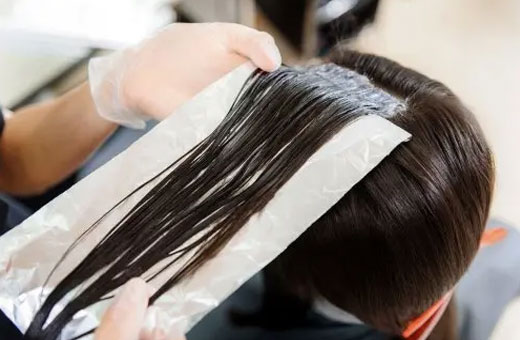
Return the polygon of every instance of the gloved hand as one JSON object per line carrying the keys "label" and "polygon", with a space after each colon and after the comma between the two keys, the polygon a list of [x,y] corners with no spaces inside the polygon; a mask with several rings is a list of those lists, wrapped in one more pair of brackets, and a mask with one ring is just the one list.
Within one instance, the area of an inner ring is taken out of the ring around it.
{"label": "gloved hand", "polygon": [[162,332],[158,330],[151,332],[141,332],[143,326],[149,298],[149,288],[145,281],[136,277],[122,287],[115,298],[113,303],[104,314],[100,324],[95,333],[95,340],[185,340],[184,336],[173,337],[168,337]]}
{"label": "gloved hand", "polygon": [[266,71],[272,71],[279,67],[282,59],[271,35],[238,24],[210,23],[208,24],[171,24],[154,36],[133,47],[103,57],[93,58],[89,64],[89,79],[92,96],[99,114],[107,119],[129,127],[143,128],[147,119],[152,118],[160,120],[170,114],[181,104],[210,84],[249,59],[260,68]]}

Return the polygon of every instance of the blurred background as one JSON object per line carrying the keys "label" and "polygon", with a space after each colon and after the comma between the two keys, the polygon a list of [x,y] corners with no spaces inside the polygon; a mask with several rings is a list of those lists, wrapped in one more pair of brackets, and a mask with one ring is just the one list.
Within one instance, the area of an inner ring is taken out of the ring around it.
{"label": "blurred background", "polygon": [[[86,65],[92,56],[134,44],[168,23],[221,21],[241,23],[267,31],[273,35],[281,49],[285,64],[297,64],[326,55],[327,51],[340,40],[358,50],[386,56],[445,83],[455,91],[477,116],[494,150],[498,175],[492,215],[496,219],[520,228],[520,156],[520,112],[516,101],[520,95],[520,0],[220,0],[0,0],[0,103],[11,110],[63,93],[86,79]],[[128,145],[143,132],[120,129],[79,172],[44,195],[23,199],[27,206],[35,210]],[[512,301],[493,332],[492,339],[520,339],[520,301]]]}

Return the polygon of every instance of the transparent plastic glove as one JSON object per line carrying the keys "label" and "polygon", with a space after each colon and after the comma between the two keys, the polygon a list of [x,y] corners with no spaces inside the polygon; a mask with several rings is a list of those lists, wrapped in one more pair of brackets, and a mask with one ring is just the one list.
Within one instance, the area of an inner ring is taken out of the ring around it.
{"label": "transparent plastic glove", "polygon": [[151,332],[142,332],[141,330],[145,321],[145,315],[147,309],[150,289],[144,280],[135,277],[122,287],[115,298],[113,304],[108,308],[103,317],[100,324],[95,333],[95,340],[185,340],[184,336],[172,337],[168,337],[158,329]]}
{"label": "transparent plastic glove", "polygon": [[271,35],[237,24],[211,23],[209,24],[171,24],[155,35],[135,47],[120,51],[104,57],[94,58],[89,63],[89,81],[93,98],[100,116],[128,127],[143,128],[146,120],[152,118],[160,120],[172,112],[180,105],[210,84],[249,59],[257,66],[267,71],[272,71],[279,67],[282,59]]}

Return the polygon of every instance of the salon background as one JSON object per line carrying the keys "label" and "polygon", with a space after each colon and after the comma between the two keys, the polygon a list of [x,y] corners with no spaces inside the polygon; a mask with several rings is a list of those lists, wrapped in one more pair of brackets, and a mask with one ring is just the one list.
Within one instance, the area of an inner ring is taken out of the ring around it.
{"label": "salon background", "polygon": [[[520,190],[520,116],[517,99],[520,92],[520,0],[311,0],[193,0],[181,1],[147,0],[0,0],[0,102],[5,108],[14,109],[62,93],[85,79],[86,61],[92,56],[135,43],[151,32],[171,22],[229,21],[250,25],[268,31],[274,35],[288,64],[306,61],[325,54],[337,41],[345,40],[355,49],[385,56],[442,81],[452,88],[476,114],[494,150],[497,170],[497,183],[492,215],[496,223],[520,228],[520,214],[518,194]],[[94,169],[114,156],[144,132],[120,128],[84,167],[64,182],[43,195],[28,198],[7,197],[22,215],[31,213]],[[491,339],[520,339],[520,298],[512,301],[493,331]],[[510,261],[505,253],[503,261]]]}

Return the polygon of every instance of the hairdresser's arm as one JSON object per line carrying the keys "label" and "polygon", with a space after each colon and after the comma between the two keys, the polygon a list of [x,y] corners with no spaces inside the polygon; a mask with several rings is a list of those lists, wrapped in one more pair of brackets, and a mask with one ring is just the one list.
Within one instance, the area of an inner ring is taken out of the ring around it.
{"label": "hairdresser's arm", "polygon": [[29,194],[42,192],[46,188],[67,176],[80,166],[92,151],[96,149],[115,128],[117,125],[104,119],[97,114],[87,84],[84,84],[57,99],[23,108],[16,112],[11,118],[6,120],[5,128],[0,139],[0,191],[18,194]]}
{"label": "hairdresser's arm", "polygon": [[146,310],[148,306],[149,292],[147,285],[142,279],[132,279],[122,288],[116,297],[113,304],[107,310],[102,319],[100,324],[95,333],[95,340],[185,340],[185,337],[181,335],[167,335],[163,332],[159,330],[147,331],[142,331],[145,319]]}

